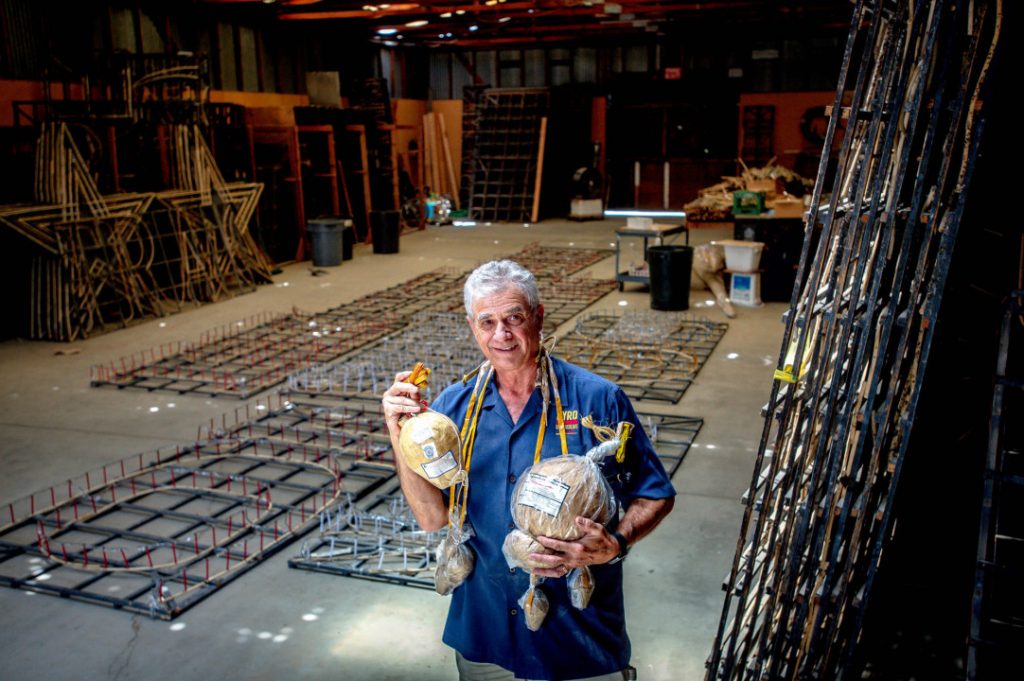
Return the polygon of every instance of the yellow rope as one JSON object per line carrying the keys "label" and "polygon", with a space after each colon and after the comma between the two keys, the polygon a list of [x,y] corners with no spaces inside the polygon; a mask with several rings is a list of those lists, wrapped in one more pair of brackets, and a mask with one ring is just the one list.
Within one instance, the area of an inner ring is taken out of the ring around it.
{"label": "yellow rope", "polygon": [[464,478],[457,489],[452,489],[449,498],[449,526],[452,522],[456,506],[455,497],[461,497],[458,505],[459,513],[458,528],[463,526],[468,508],[468,500],[469,474],[477,429],[478,421],[487,387],[493,374],[493,367],[489,367],[482,379],[479,377],[470,401],[463,427],[463,431],[460,435],[462,442],[461,458],[463,463]]}
{"label": "yellow rope", "polygon": [[554,370],[554,366],[549,353],[545,351],[545,356],[547,360],[548,370],[550,375],[551,389],[555,397],[556,409],[557,429],[560,440],[562,455],[564,456],[568,455],[566,436],[564,424],[564,415],[557,378]]}
{"label": "yellow rope", "polygon": [[586,415],[581,420],[581,425],[593,431],[597,440],[602,443],[612,439],[616,433],[611,427],[595,424],[591,415]]}

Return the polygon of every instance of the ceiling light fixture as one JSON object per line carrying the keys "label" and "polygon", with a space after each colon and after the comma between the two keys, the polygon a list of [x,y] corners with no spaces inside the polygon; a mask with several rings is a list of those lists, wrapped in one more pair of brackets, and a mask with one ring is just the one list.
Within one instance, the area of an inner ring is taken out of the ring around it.
{"label": "ceiling light fixture", "polygon": [[405,26],[411,28],[416,28],[428,25],[429,22],[426,20],[415,20],[406,23]]}
{"label": "ceiling light fixture", "polygon": [[511,21],[511,17],[505,16],[506,17],[502,17],[498,20],[499,22],[500,23],[506,23],[510,21]]}
{"label": "ceiling light fixture", "polygon": [[455,14],[458,15],[464,15],[466,12],[467,11],[463,10],[459,9],[461,10],[456,10]]}
{"label": "ceiling light fixture", "polygon": [[393,35],[397,33],[398,29],[394,27],[384,27],[376,29],[379,35]]}
{"label": "ceiling light fixture", "polygon": [[365,5],[361,8],[365,11],[370,12],[374,12],[378,11],[378,7],[373,5]]}
{"label": "ceiling light fixture", "polygon": [[476,25],[471,25],[467,28],[470,32],[474,32],[478,30],[479,27]]}
{"label": "ceiling light fixture", "polygon": [[453,13],[449,11],[450,12],[445,12],[441,14],[440,15],[441,18],[451,18],[453,15]]}

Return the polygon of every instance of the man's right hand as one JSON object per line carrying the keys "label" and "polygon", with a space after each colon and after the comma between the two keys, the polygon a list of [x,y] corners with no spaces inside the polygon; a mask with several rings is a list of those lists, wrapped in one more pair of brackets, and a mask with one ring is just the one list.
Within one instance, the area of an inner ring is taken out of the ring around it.
{"label": "man's right hand", "polygon": [[421,399],[419,388],[415,385],[404,381],[410,376],[411,371],[404,371],[396,374],[394,383],[385,391],[382,397],[382,407],[386,423],[392,432],[397,432],[399,418],[404,414],[416,414],[426,410],[426,404]]}
{"label": "man's right hand", "polygon": [[396,374],[395,381],[382,395],[382,406],[395,455],[395,466],[404,495],[417,521],[424,530],[433,531],[443,528],[447,523],[447,506],[439,489],[407,468],[404,462],[399,462],[398,447],[400,430],[399,418],[404,415],[414,415],[426,410],[426,404],[421,398],[419,387],[405,380],[411,375],[412,371],[404,371]]}

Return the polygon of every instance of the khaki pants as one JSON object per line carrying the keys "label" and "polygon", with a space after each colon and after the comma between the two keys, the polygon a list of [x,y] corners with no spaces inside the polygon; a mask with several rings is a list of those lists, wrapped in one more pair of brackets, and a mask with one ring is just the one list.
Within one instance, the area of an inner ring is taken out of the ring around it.
{"label": "khaki pants", "polygon": [[[512,672],[494,664],[473,662],[466,659],[456,650],[456,663],[459,673],[459,681],[531,681],[524,679],[518,679]],[[582,678],[575,681],[626,681],[637,678],[630,675],[631,669],[604,675]]]}

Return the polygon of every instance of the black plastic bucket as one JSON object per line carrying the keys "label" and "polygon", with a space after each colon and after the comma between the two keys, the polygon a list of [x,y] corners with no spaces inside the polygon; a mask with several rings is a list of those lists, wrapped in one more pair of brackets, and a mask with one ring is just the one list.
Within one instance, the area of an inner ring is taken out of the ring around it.
{"label": "black plastic bucket", "polygon": [[342,260],[351,260],[353,257],[353,250],[356,236],[354,226],[352,220],[343,220],[344,224],[342,230]]}
{"label": "black plastic bucket", "polygon": [[393,210],[385,210],[383,211],[371,211],[370,216],[371,235],[374,253],[381,254],[399,253],[400,212]]}
{"label": "black plastic bucket", "polygon": [[319,218],[308,221],[307,226],[307,232],[310,238],[313,264],[318,267],[336,266],[342,263],[343,239],[342,233],[344,220],[336,218]]}
{"label": "black plastic bucket", "polygon": [[651,308],[658,310],[680,311],[689,309],[690,280],[694,248],[683,245],[649,246],[647,254],[650,276]]}

